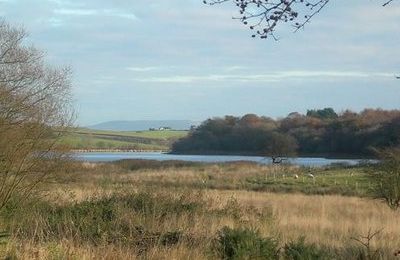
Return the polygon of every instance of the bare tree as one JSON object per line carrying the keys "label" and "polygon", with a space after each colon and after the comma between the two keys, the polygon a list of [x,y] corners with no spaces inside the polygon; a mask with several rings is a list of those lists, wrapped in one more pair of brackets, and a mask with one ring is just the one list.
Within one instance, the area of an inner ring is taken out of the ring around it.
{"label": "bare tree", "polygon": [[372,196],[376,198],[385,202],[391,209],[396,210],[400,207],[400,148],[388,148],[384,150],[376,151],[381,159],[380,163],[372,167],[369,176],[373,183],[371,190]]}
{"label": "bare tree", "polygon": [[43,52],[31,46],[27,46],[23,42],[26,37],[26,32],[20,28],[14,28],[4,21],[0,21],[0,209],[4,207],[13,195],[17,193],[22,197],[28,196],[48,175],[56,170],[65,156],[64,151],[57,141],[71,123],[72,115],[70,90],[71,89],[69,68],[51,68],[45,64]]}
{"label": "bare tree", "polygon": [[[239,15],[233,18],[239,20],[253,31],[252,37],[259,37],[263,39],[270,37],[277,39],[274,33],[278,25],[285,23],[290,23],[296,32],[297,31],[302,28],[330,2],[330,0],[204,0],[203,3],[213,5],[230,2],[236,5],[239,10]],[[383,7],[388,5],[395,0],[385,0]]]}

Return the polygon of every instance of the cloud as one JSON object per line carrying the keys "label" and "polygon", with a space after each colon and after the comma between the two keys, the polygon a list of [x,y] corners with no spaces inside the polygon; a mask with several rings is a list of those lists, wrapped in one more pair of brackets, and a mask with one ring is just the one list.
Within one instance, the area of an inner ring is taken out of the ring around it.
{"label": "cloud", "polygon": [[243,75],[233,74],[216,74],[196,76],[196,75],[167,76],[159,77],[153,77],[135,78],[133,81],[155,83],[191,83],[208,81],[215,82],[231,81],[246,82],[276,82],[296,80],[306,79],[309,80],[323,80],[340,79],[381,78],[379,79],[385,78],[389,79],[394,77],[394,73],[374,72],[346,71],[315,71],[293,70],[291,71],[280,71],[263,74],[247,74]]}
{"label": "cloud", "polygon": [[229,66],[224,68],[226,69],[224,70],[229,71],[235,71],[247,69],[249,68],[242,66]]}
{"label": "cloud", "polygon": [[138,19],[136,15],[130,12],[123,11],[118,9],[91,9],[85,8],[87,9],[81,8],[60,8],[54,10],[54,13],[59,15],[70,16],[105,16],[114,17],[132,20],[136,20]]}
{"label": "cloud", "polygon": [[54,13],[64,15],[71,15],[84,16],[97,15],[99,14],[98,10],[90,9],[58,9],[54,10]]}
{"label": "cloud", "polygon": [[[127,117],[140,117],[153,113],[160,113],[161,117],[178,117],[186,112],[187,118],[226,113],[243,113],[259,109],[279,115],[290,111],[323,105],[338,104],[343,108],[379,106],[386,107],[398,107],[399,94],[398,83],[393,74],[399,74],[399,25],[400,9],[394,4],[387,8],[382,8],[377,1],[356,0],[335,2],[314,19],[303,31],[293,34],[290,26],[284,26],[277,31],[281,41],[252,39],[250,30],[231,17],[237,15],[237,7],[229,4],[210,7],[197,0],[154,0],[146,2],[119,0],[0,0],[0,11],[11,24],[25,24],[30,34],[30,42],[45,49],[54,64],[70,64],[74,69],[74,91],[82,110],[82,116],[88,120],[100,120],[103,114],[96,111],[103,109],[114,115],[127,111]],[[156,98],[162,94],[175,95],[173,104],[166,98]],[[136,97],[137,102],[118,102],[123,97]],[[270,89],[278,89],[283,94],[271,96]],[[116,106],[104,106],[104,100],[114,102]],[[152,103],[162,104],[163,109],[153,108]],[[268,107],[267,101],[276,100],[276,105]],[[193,93],[205,96],[200,98]]]}
{"label": "cloud", "polygon": [[48,2],[53,3],[54,3],[61,6],[62,5],[70,5],[73,3],[67,0],[47,0]]}
{"label": "cloud", "polygon": [[48,19],[48,23],[52,26],[54,27],[58,27],[64,25],[64,24],[63,20],[55,17],[52,17]]}
{"label": "cloud", "polygon": [[160,68],[158,67],[151,66],[149,67],[127,67],[126,70],[137,72],[145,72],[157,70]]}

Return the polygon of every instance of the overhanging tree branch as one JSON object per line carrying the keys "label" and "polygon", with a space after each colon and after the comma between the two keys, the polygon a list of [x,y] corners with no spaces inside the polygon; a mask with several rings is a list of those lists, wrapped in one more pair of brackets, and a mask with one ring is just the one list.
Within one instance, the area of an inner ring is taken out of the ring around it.
{"label": "overhanging tree branch", "polygon": [[[275,32],[280,24],[290,23],[295,32],[304,27],[308,23],[327,6],[330,0],[204,0],[203,4],[215,5],[230,2],[236,5],[239,10],[239,15],[232,18],[239,20],[253,32],[251,37],[258,37],[262,39],[266,39],[270,37],[277,39]],[[387,6],[395,0],[385,0],[383,6]]]}

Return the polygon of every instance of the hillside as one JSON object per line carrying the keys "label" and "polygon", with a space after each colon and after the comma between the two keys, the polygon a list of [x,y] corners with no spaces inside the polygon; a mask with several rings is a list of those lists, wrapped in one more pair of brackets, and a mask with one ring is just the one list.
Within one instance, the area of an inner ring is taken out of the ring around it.
{"label": "hillside", "polygon": [[133,121],[110,121],[88,126],[88,128],[98,130],[124,131],[143,131],[148,130],[151,128],[159,129],[161,127],[168,127],[175,130],[188,130],[193,125],[198,125],[198,122],[187,120],[137,120]]}
{"label": "hillside", "polygon": [[62,142],[74,149],[112,149],[135,150],[170,150],[172,143],[178,139],[187,135],[187,131],[170,130],[158,131],[110,131],[96,130],[84,128],[78,128],[71,131],[68,135],[63,138]]}

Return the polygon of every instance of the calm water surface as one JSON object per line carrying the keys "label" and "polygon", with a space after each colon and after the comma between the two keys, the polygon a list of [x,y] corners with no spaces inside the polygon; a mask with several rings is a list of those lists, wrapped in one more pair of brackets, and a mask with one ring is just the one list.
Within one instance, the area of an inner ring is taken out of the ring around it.
{"label": "calm water surface", "polygon": [[[75,158],[79,160],[91,162],[106,162],[115,161],[123,159],[135,159],[156,160],[160,161],[173,160],[213,163],[218,162],[223,162],[246,161],[255,162],[265,164],[272,164],[272,159],[259,156],[244,156],[222,155],[178,155],[155,152],[105,152],[103,153],[91,152],[89,153],[76,153]],[[326,166],[332,164],[341,163],[351,165],[356,165],[362,161],[361,159],[330,159],[324,158],[302,157],[300,158],[295,158],[287,160],[286,162],[296,165],[317,167]]]}

